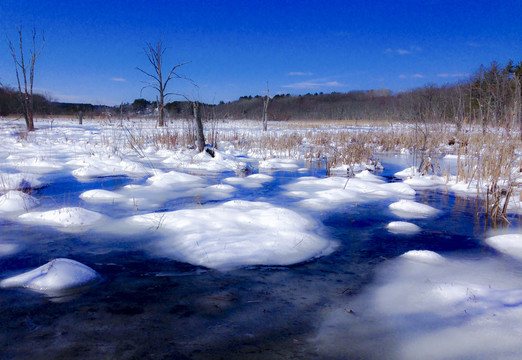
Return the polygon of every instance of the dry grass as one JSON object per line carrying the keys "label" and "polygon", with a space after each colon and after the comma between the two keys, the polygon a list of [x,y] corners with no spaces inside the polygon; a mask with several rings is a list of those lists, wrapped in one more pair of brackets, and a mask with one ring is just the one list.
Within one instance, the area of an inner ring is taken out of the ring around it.
{"label": "dry grass", "polygon": [[[448,169],[441,169],[438,161],[443,153],[453,153],[458,155],[456,178],[457,182],[473,183],[478,184],[477,189],[487,188],[484,194],[476,191],[485,197],[485,213],[494,219],[506,218],[506,200],[513,196],[520,196],[520,184],[516,182],[518,174],[513,173],[513,169],[521,169],[519,152],[522,147],[522,142],[517,134],[510,135],[501,129],[495,129],[485,133],[471,129],[459,132],[450,126],[442,124],[426,125],[383,123],[379,126],[374,122],[357,122],[357,127],[354,121],[317,121],[307,120],[270,123],[270,131],[264,132],[257,130],[252,131],[251,125],[235,129],[232,122],[226,124],[215,121],[206,127],[206,140],[216,148],[220,142],[232,143],[236,150],[253,154],[263,158],[284,157],[305,160],[324,160],[328,174],[330,169],[341,165],[372,164],[381,152],[397,152],[406,149],[413,154],[414,159],[421,159],[417,165],[421,173],[438,175],[450,178]],[[153,128],[149,126],[149,131],[140,131],[139,126],[133,128],[132,136],[128,136],[128,146],[137,149],[152,145],[158,149],[174,149],[182,147],[194,148],[195,132],[191,121],[172,122],[169,128]]]}

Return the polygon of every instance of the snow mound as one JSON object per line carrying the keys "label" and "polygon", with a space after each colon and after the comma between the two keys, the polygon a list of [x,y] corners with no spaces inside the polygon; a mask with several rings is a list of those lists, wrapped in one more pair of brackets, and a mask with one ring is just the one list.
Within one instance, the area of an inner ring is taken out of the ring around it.
{"label": "snow mound", "polygon": [[345,164],[335,167],[330,168],[330,174],[341,176],[345,176],[350,173],[358,173],[368,171],[374,171],[378,169],[384,169],[381,163],[373,164],[360,163],[356,164],[348,165]]}
{"label": "snow mound", "polygon": [[39,205],[39,201],[35,198],[20,191],[13,190],[8,192],[4,195],[0,196],[0,214],[4,213],[21,213],[26,211]]}
{"label": "snow mound", "polygon": [[395,221],[389,223],[386,228],[387,228],[389,232],[396,234],[413,234],[418,232],[421,231],[421,228],[413,223],[401,221]]}
{"label": "snow mound", "polygon": [[48,294],[85,286],[93,283],[99,280],[99,276],[97,272],[82,263],[69,259],[61,258],[57,258],[35,269],[16,276],[5,279],[0,282],[0,287],[5,288],[27,288],[39,292]]}
{"label": "snow mound", "polygon": [[175,171],[171,171],[167,173],[157,172],[157,174],[149,178],[145,181],[152,186],[159,187],[169,188],[192,187],[196,184],[199,184],[205,181],[201,177],[189,174],[179,172]]}
{"label": "snow mound", "polygon": [[395,173],[394,176],[400,178],[406,178],[415,176],[419,176],[420,174],[417,168],[418,167],[413,166],[411,167]]}
{"label": "snow mound", "polygon": [[360,177],[352,178],[331,177],[327,178],[303,177],[290,184],[283,186],[287,191],[285,195],[304,199],[298,203],[306,207],[321,210],[330,209],[349,202],[356,202],[378,198],[387,198],[395,196],[410,196],[415,195],[415,191],[409,185],[401,183],[385,183],[378,177],[372,174],[363,172]]}
{"label": "snow mound", "polygon": [[105,156],[89,156],[82,159],[72,160],[66,163],[69,165],[75,165],[80,167],[72,171],[72,174],[80,180],[87,178],[115,176],[144,176],[151,173],[152,170],[137,162],[112,156],[113,157]]}
{"label": "snow mound", "polygon": [[296,160],[289,159],[285,159],[273,158],[274,159],[269,159],[259,162],[259,169],[268,171],[281,170],[292,171],[296,170],[300,168]]}
{"label": "snow mound", "polygon": [[440,255],[432,251],[424,250],[411,250],[401,255],[402,258],[412,261],[421,263],[430,264],[439,264],[444,263],[445,259]]}
{"label": "snow mound", "polygon": [[407,200],[403,199],[389,205],[389,207],[395,215],[405,218],[424,218],[438,214],[439,210],[427,205],[418,203],[411,200]]}
{"label": "snow mound", "polygon": [[490,246],[501,252],[522,260],[522,234],[505,234],[503,235],[499,235],[487,238],[486,243]]}
{"label": "snow mound", "polygon": [[26,189],[32,188],[35,189],[42,187],[43,185],[38,176],[34,174],[24,173],[8,173],[0,172],[0,191],[4,191]]}
{"label": "snow mound", "polygon": [[415,188],[416,187],[422,188],[429,187],[433,187],[443,185],[445,184],[445,181],[441,178],[437,176],[431,176],[427,175],[425,176],[421,176],[417,175],[407,179],[403,180],[403,182]]}
{"label": "snow mound", "polygon": [[9,161],[12,166],[23,171],[28,171],[41,174],[59,170],[63,169],[63,165],[59,164],[56,160],[50,159],[46,159],[40,156],[32,157],[26,158],[28,157],[17,156],[11,155],[5,160]]}
{"label": "snow mound", "polygon": [[230,184],[239,185],[244,187],[251,188],[262,187],[262,184],[268,182],[272,181],[274,179],[272,176],[264,174],[253,174],[246,177],[230,177],[222,180]]}
{"label": "snow mound", "polygon": [[30,212],[19,216],[18,219],[23,222],[29,224],[33,224],[46,225],[64,229],[80,229],[92,226],[101,221],[104,217],[103,215],[92,211],[77,207],[66,207],[60,209],[41,212]]}
{"label": "snow mound", "polygon": [[177,154],[168,158],[163,161],[164,164],[168,164],[176,168],[180,169],[198,171],[223,172],[224,171],[241,171],[247,169],[247,163],[234,156],[228,155],[217,150],[213,149],[214,157],[213,157],[206,151],[201,152],[194,155],[190,154]]}
{"label": "snow mound", "polygon": [[170,212],[139,215],[127,219],[126,223],[143,228],[162,231],[165,237],[157,245],[158,252],[184,262],[222,270],[226,270],[249,265],[288,265],[302,262],[331,253],[336,248],[336,243],[313,233],[319,227],[314,221],[290,210],[262,202],[254,202],[235,200],[210,208],[188,209]]}
{"label": "snow mound", "polygon": [[114,192],[101,189],[95,189],[89,190],[84,192],[79,196],[82,200],[90,202],[101,202],[99,203],[109,202],[107,203],[121,201],[126,198],[122,195]]}

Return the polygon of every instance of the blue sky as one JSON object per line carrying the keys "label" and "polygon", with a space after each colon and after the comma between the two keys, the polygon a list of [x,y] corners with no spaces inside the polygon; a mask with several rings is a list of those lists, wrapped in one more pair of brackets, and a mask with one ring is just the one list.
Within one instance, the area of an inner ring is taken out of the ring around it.
{"label": "blue sky", "polygon": [[45,48],[36,65],[35,88],[59,101],[80,102],[115,105],[142,97],[153,100],[156,94],[148,88],[140,94],[145,76],[135,68],[148,66],[143,50],[147,42],[157,42],[160,38],[167,47],[165,65],[191,61],[179,69],[180,73],[190,78],[198,87],[184,80],[171,81],[171,91],[184,94],[191,99],[212,103],[234,100],[244,95],[264,95],[268,80],[271,95],[285,93],[298,94],[387,88],[398,92],[430,83],[441,84],[455,82],[494,60],[504,63],[511,59],[522,61],[522,1],[433,1],[429,0],[407,1],[287,1],[283,0],[245,1],[116,1],[0,0],[0,82],[15,86],[14,67],[9,51],[7,39],[17,40],[16,26],[23,25],[28,45],[32,27],[45,32]]}

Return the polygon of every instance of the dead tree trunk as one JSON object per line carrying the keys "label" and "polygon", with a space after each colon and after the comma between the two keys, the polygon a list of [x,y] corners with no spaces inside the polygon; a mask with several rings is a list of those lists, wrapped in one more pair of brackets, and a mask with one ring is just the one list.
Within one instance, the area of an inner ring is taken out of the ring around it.
{"label": "dead tree trunk", "polygon": [[79,112],[78,120],[79,118],[79,125],[82,125],[83,123],[83,114],[81,109]]}
{"label": "dead tree trunk", "polygon": [[45,43],[45,39],[42,35],[42,46],[38,52],[36,48],[36,29],[33,30],[32,39],[32,50],[29,64],[25,63],[24,54],[22,29],[21,26],[18,30],[19,38],[19,52],[20,56],[18,57],[14,46],[10,40],[9,45],[15,65],[16,75],[18,87],[18,94],[26,124],[28,131],[34,131],[33,111],[33,93],[34,69],[36,60],[42,52]]}
{"label": "dead tree trunk", "polygon": [[269,94],[269,90],[268,83],[267,81],[267,94],[265,100],[264,98],[263,107],[263,131],[267,131],[268,119],[268,107],[270,98]]}
{"label": "dead tree trunk", "polygon": [[196,140],[198,151],[200,152],[204,151],[205,147],[205,141],[202,122],[201,117],[201,113],[200,104],[197,100],[193,103],[194,117],[196,129],[197,142]]}

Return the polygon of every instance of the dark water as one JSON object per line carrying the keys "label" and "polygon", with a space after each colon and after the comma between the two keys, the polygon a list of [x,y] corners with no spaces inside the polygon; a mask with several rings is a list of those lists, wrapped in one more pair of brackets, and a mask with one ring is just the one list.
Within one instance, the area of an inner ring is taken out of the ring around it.
{"label": "dark water", "polygon": [[[475,256],[494,251],[483,246],[485,224],[478,212],[476,200],[457,198],[440,190],[418,191],[415,200],[443,210],[438,217],[411,221],[424,229],[416,235],[393,235],[385,229],[386,224],[399,219],[388,210],[387,206],[398,199],[374,200],[358,204],[349,204],[333,210],[310,213],[323,224],[321,235],[336,239],[341,245],[333,254],[305,263],[284,267],[250,267],[227,272],[220,272],[151,255],[147,248],[155,235],[101,235],[93,230],[82,233],[65,233],[42,226],[28,226],[1,219],[0,236],[1,242],[16,242],[23,247],[18,253],[0,258],[0,274],[2,278],[43,264],[55,257],[66,257],[85,263],[103,276],[103,282],[72,298],[52,299],[25,290],[0,290],[0,352],[2,359],[114,358],[119,359],[150,358],[157,359],[221,359],[325,358],[329,354],[318,354],[309,339],[313,337],[320,322],[331,309],[346,303],[372,281],[376,266],[409,250],[423,249],[446,253],[460,252]],[[131,210],[123,210],[116,205],[95,205],[83,203],[77,196],[83,191],[96,188],[114,190],[130,183],[142,183],[144,179],[106,178],[80,184],[73,177],[49,175],[50,185],[33,194],[41,199],[43,205],[37,210],[78,205],[115,217],[132,216]],[[282,186],[300,176],[324,176],[324,168],[310,168],[309,173],[281,172],[273,173],[275,180],[255,189],[238,188],[233,198],[266,201],[300,211],[294,200],[283,195]],[[165,203],[165,211],[194,205],[194,198],[182,198]],[[382,175],[387,177],[406,166],[384,162],[386,169]],[[234,173],[207,176],[208,184],[219,183]],[[346,340],[340,347],[350,346],[350,338]]]}

